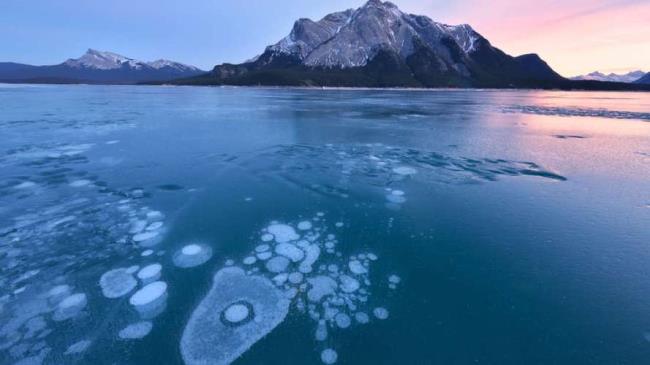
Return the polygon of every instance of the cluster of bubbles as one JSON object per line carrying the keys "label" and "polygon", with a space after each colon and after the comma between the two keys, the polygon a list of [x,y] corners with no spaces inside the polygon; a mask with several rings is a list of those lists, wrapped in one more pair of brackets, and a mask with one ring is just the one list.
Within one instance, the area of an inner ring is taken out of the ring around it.
{"label": "cluster of bubbles", "polygon": [[[389,318],[389,310],[382,306],[372,307],[371,265],[379,259],[373,252],[362,252],[346,257],[337,248],[339,242],[335,234],[328,231],[324,212],[320,212],[309,219],[291,224],[275,221],[259,232],[254,249],[237,264],[230,260],[226,262],[226,266],[215,275],[212,289],[195,310],[190,321],[184,331],[181,349],[185,362],[189,365],[206,363],[217,364],[229,364],[280,323],[292,309],[309,317],[314,323],[313,337],[322,347],[320,358],[324,364],[334,364],[338,358],[336,350],[329,345],[336,342],[331,338],[333,333],[369,323],[372,319],[383,320]],[[387,280],[391,289],[396,289],[401,279],[396,275],[391,275]],[[338,222],[333,225],[338,229],[344,229],[344,222]],[[212,338],[206,339],[207,332]]]}
{"label": "cluster of bubbles", "polygon": [[[0,212],[0,218],[8,224],[0,228],[0,264],[2,271],[0,278],[0,363],[37,364],[45,362],[68,363],[76,361],[95,343],[102,320],[121,304],[120,298],[130,295],[129,302],[136,315],[123,317],[131,322],[119,330],[119,339],[133,339],[145,337],[153,327],[151,319],[164,309],[167,284],[161,281],[162,267],[154,258],[164,255],[164,251],[151,249],[161,241],[164,231],[164,214],[142,205],[141,199],[147,195],[141,188],[126,190],[112,189],[86,172],[74,167],[87,162],[85,154],[94,144],[57,144],[49,146],[28,146],[8,151],[0,160],[0,165],[12,167],[12,171],[25,170],[26,174],[0,178],[0,196],[6,204]],[[143,250],[139,259],[143,264],[110,269],[102,274],[95,272],[109,261],[133,254],[134,247]],[[98,305],[97,294],[115,301],[114,305]]]}

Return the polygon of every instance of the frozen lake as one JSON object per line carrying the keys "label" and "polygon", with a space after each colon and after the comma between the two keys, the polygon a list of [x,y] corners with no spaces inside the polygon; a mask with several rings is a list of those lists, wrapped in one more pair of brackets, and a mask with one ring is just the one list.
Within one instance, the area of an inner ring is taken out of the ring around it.
{"label": "frozen lake", "polygon": [[535,91],[413,91],[94,86],[40,86],[0,85],[0,364],[230,364],[641,364],[650,361],[650,94]]}

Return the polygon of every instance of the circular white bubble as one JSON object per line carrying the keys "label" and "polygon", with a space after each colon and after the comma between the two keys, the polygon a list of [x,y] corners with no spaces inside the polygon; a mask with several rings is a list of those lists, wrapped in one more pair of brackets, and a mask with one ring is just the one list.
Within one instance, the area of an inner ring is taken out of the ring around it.
{"label": "circular white bubble", "polygon": [[283,243],[296,240],[300,238],[300,237],[296,232],[293,227],[283,224],[273,224],[267,227],[267,231],[274,236],[276,242]]}
{"label": "circular white bubble", "polygon": [[161,302],[165,300],[167,292],[167,284],[161,281],[157,281],[149,284],[144,287],[131,296],[129,301],[131,305],[132,305],[139,309],[148,310],[150,306],[156,306]]}
{"label": "circular white bubble", "polygon": [[312,223],[309,221],[302,221],[300,222],[299,222],[297,227],[298,227],[299,230],[308,230],[312,228]]}
{"label": "circular white bubble", "polygon": [[335,350],[331,349],[326,349],[321,352],[321,361],[325,364],[329,364],[327,365],[333,364],[337,362],[338,356]]}
{"label": "circular white bubble", "polygon": [[120,331],[118,335],[120,339],[127,340],[140,339],[146,337],[151,331],[153,327],[152,322],[148,321],[143,321],[129,325]]}
{"label": "circular white bubble", "polygon": [[173,257],[173,261],[176,266],[183,268],[189,268],[198,266],[203,264],[209,260],[212,256],[212,250],[209,246],[201,244],[190,244],[185,246],[180,250],[175,253]]}
{"label": "circular white bubble", "polygon": [[133,278],[132,274],[123,269],[115,269],[107,272],[102,275],[99,282],[102,292],[105,297],[113,299],[121,297],[132,291],[137,286],[137,281]]}
{"label": "circular white bubble", "polygon": [[400,175],[413,175],[417,173],[417,170],[411,167],[405,166],[401,166],[393,169],[393,172]]}
{"label": "circular white bubble", "polygon": [[238,323],[247,319],[250,313],[249,309],[246,305],[242,304],[233,304],[224,311],[224,316],[227,321],[231,323]]}
{"label": "circular white bubble", "polygon": [[279,273],[285,271],[289,264],[289,259],[283,256],[276,256],[267,261],[265,266],[269,272],[275,273]]}
{"label": "circular white bubble", "polygon": [[181,251],[183,255],[195,255],[201,252],[201,246],[197,244],[191,244],[183,247]]}
{"label": "circular white bubble", "polygon": [[138,272],[137,276],[143,283],[147,284],[155,281],[159,279],[161,275],[162,265],[156,263],[147,266],[143,268]]}
{"label": "circular white bubble", "polygon": [[375,317],[381,320],[384,320],[388,318],[389,316],[389,312],[386,308],[380,307],[373,309],[373,315],[374,313]]}

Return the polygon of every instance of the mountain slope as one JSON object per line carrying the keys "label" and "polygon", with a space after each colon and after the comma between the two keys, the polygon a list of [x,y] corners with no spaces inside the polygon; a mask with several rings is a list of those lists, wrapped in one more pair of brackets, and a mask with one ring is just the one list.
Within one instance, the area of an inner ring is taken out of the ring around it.
{"label": "mountain slope", "polygon": [[641,77],[633,83],[640,84],[646,84],[650,85],[650,72]]}
{"label": "mountain slope", "polygon": [[581,75],[570,78],[573,80],[591,80],[609,82],[616,82],[631,83],[639,79],[645,75],[645,72],[641,71],[634,71],[624,74],[616,74],[614,73],[606,74],[596,71],[585,75]]}
{"label": "mountain slope", "polygon": [[444,86],[459,87],[525,87],[564,81],[562,77],[555,72],[537,55],[510,56],[498,49],[468,25],[451,26],[435,22],[427,17],[403,13],[393,3],[371,0],[359,8],[331,14],[316,22],[308,19],[300,19],[294,25],[290,34],[275,44],[270,46],[259,56],[248,62],[238,65],[227,64],[216,66],[211,73],[197,78],[181,80],[175,83],[202,84],[358,86],[436,87]]}
{"label": "mountain slope", "polygon": [[129,84],[151,81],[164,81],[203,74],[205,72],[197,68],[172,61],[162,60],[151,62],[140,61],[109,52],[103,52],[90,49],[78,59],[70,59],[58,65],[44,66],[35,66],[12,63],[0,63],[0,81],[5,82],[82,83]]}

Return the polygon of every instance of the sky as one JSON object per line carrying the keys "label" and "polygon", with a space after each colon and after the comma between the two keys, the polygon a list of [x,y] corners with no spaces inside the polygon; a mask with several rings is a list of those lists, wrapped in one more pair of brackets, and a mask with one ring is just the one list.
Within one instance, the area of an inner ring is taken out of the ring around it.
{"label": "sky", "polygon": [[[40,65],[61,63],[67,59],[79,57],[89,48],[111,51],[130,57],[146,61],[164,58],[197,66],[207,70],[223,62],[237,63],[253,57],[289,33],[294,21],[299,18],[319,19],[328,13],[362,5],[364,0],[137,0],[0,0],[0,60]],[[436,21],[451,24],[468,23],[495,46],[510,54],[537,53],[562,75],[571,76],[596,70],[619,73],[639,69],[650,72],[650,0],[393,0],[403,11],[428,16]]]}

